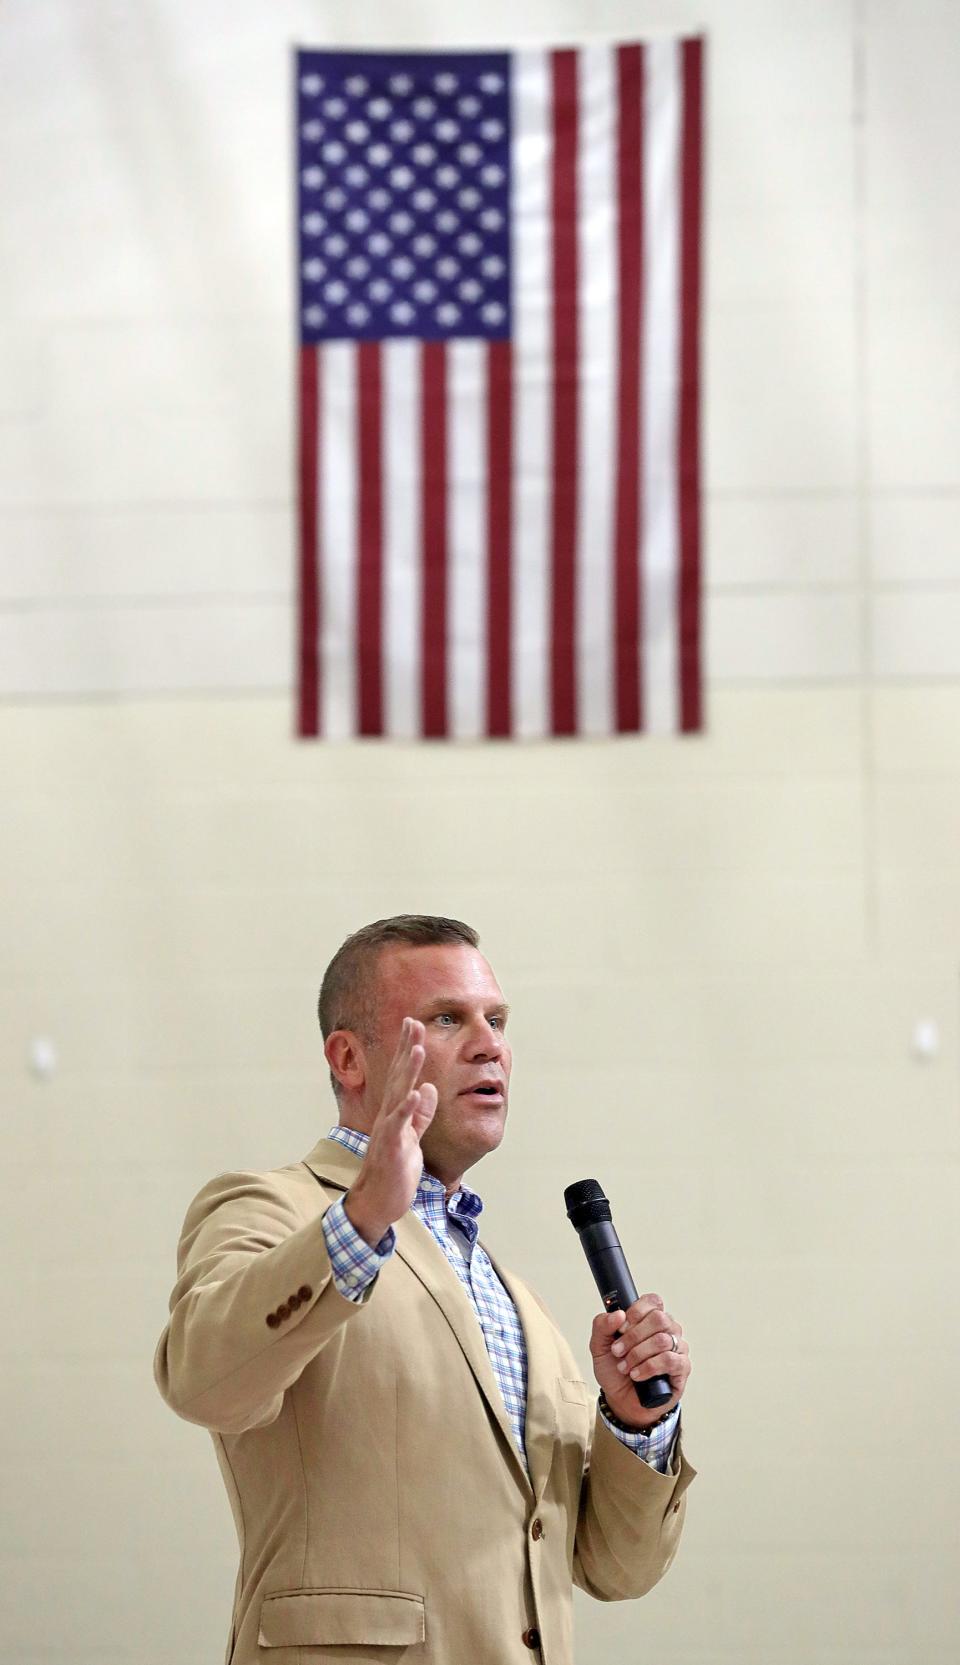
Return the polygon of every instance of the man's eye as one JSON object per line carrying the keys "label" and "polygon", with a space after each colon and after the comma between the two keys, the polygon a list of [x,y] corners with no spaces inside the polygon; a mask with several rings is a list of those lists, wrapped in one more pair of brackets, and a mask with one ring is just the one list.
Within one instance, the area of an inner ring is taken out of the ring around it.
{"label": "man's eye", "polygon": [[453,1014],[448,1012],[437,1014],[436,1021],[443,1022],[449,1019],[452,1023],[454,1020]]}

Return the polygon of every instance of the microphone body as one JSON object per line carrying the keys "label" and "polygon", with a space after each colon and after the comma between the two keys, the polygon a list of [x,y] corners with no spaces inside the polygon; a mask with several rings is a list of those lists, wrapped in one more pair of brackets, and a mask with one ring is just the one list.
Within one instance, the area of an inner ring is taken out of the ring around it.
{"label": "microphone body", "polygon": [[[639,1297],[612,1221],[610,1205],[596,1180],[586,1180],[567,1187],[564,1192],[568,1216],[577,1231],[606,1311],[626,1310]],[[662,1375],[633,1383],[643,1409],[654,1409],[666,1404],[673,1395],[673,1387],[668,1377]]]}

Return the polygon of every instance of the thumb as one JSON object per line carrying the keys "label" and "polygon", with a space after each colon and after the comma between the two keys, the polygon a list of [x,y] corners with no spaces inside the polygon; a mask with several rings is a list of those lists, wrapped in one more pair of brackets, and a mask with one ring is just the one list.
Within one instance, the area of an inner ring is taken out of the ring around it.
{"label": "thumb", "polygon": [[596,1316],[593,1321],[590,1343],[590,1352],[593,1357],[597,1358],[609,1353],[618,1331],[625,1321],[625,1314],[621,1309],[614,1312],[604,1312]]}
{"label": "thumb", "polygon": [[433,1120],[438,1100],[437,1088],[431,1083],[423,1083],[417,1091],[417,1097],[419,1101],[415,1106],[412,1117],[412,1124],[418,1140],[420,1139]]}

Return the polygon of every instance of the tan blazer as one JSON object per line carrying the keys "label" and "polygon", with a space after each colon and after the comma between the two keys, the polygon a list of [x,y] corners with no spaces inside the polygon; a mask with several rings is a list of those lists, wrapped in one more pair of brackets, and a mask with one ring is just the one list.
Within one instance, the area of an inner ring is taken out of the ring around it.
{"label": "tan blazer", "polygon": [[303,1161],[268,1172],[222,1173],[203,1187],[189,1207],[178,1248],[178,1277],[153,1367],[159,1390],[174,1412],[211,1430],[241,1547],[227,1665],[356,1665],[365,1660],[437,1665],[572,1664],[572,1582],[603,1601],[641,1596],[660,1579],[675,1555],[684,1515],[682,1496],[695,1472],[678,1452],[673,1475],[660,1475],[622,1445],[594,1414],[596,1387],[582,1380],[574,1354],[533,1291],[490,1257],[519,1309],[529,1355],[526,1442],[531,1479],[524,1470],[479,1325],[458,1277],[429,1231],[411,1210],[397,1225],[397,1249],[357,1304],[340,1296],[333,1281],[320,1219],[354,1179],[361,1160],[336,1142],[323,1138]]}

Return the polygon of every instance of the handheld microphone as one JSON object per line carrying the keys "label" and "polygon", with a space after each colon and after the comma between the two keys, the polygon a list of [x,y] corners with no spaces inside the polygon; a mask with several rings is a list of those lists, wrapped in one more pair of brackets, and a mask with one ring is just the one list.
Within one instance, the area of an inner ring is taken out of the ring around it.
{"label": "handheld microphone", "polygon": [[[597,1180],[586,1179],[566,1187],[564,1193],[567,1215],[578,1234],[605,1308],[609,1312],[628,1308],[639,1297],[612,1222],[610,1204]],[[633,1383],[643,1409],[654,1409],[667,1403],[674,1393],[668,1377],[662,1375]]]}

